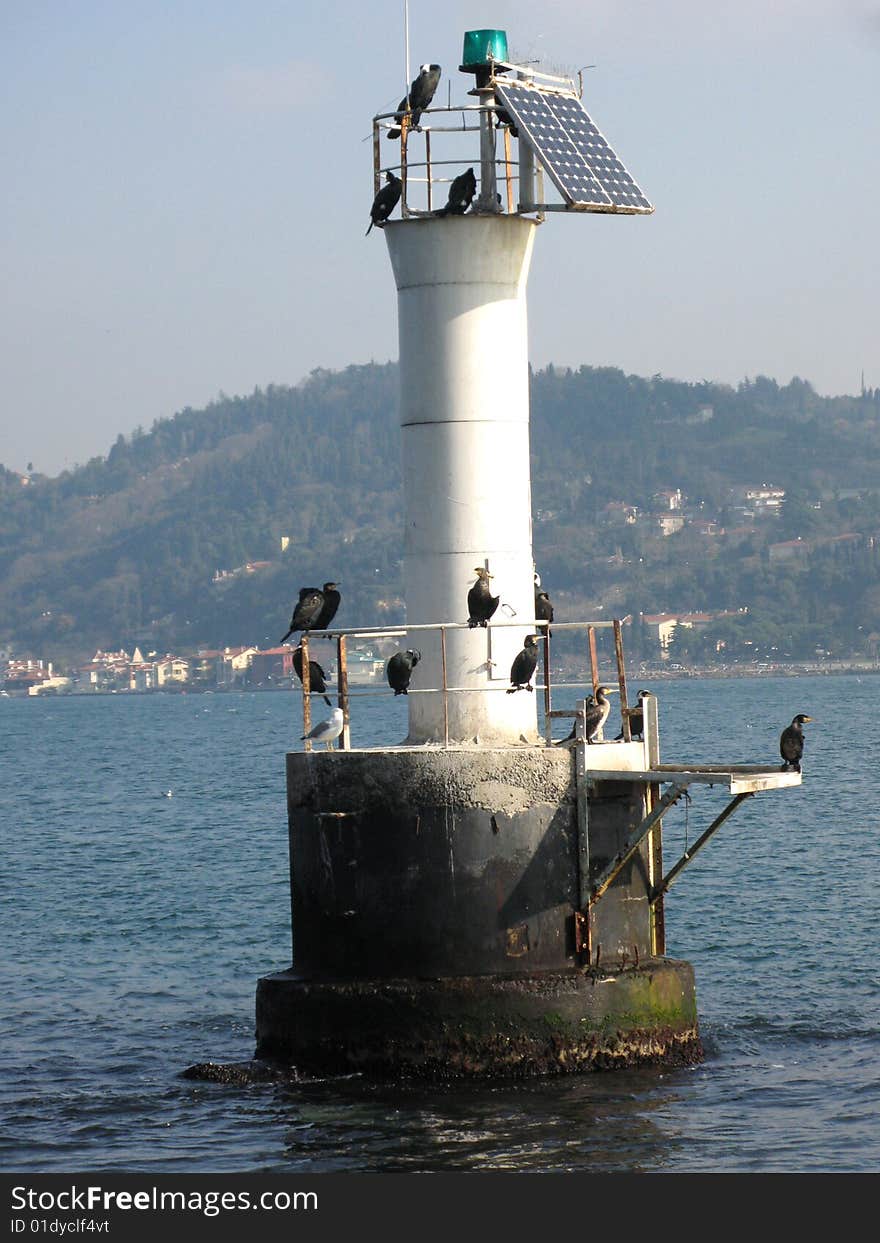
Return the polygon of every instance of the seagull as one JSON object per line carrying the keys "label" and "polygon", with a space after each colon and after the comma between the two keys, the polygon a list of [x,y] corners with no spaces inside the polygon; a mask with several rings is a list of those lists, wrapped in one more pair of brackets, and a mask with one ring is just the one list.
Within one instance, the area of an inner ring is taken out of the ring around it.
{"label": "seagull", "polygon": [[[319,662],[309,659],[310,691],[321,694],[327,706],[332,706],[331,701],[326,694],[326,675]],[[303,682],[303,651],[301,643],[293,652],[293,667],[300,681]]]}
{"label": "seagull", "polygon": [[421,653],[417,650],[408,650],[395,653],[388,661],[386,667],[386,676],[389,684],[394,691],[395,696],[407,694],[412,671],[421,658]]}
{"label": "seagull", "polygon": [[472,166],[454,179],[450,187],[448,199],[446,206],[434,213],[438,216],[445,216],[451,214],[461,215],[465,213],[476,193],[476,180]]}
{"label": "seagull", "polygon": [[784,761],[781,771],[794,771],[800,773],[804,746],[803,724],[810,722],[814,719],[807,714],[798,714],[793,719],[791,724],[784,729],[780,737],[780,753]]}
{"label": "seagull", "polygon": [[280,641],[282,645],[296,630],[307,631],[313,628],[324,607],[324,596],[322,591],[313,587],[305,587],[300,589],[299,598],[292,615],[289,630]]}
{"label": "seagull", "polygon": [[531,634],[525,637],[523,649],[519,652],[512,663],[510,677],[512,685],[507,690],[507,694],[512,694],[522,688],[532,692],[535,688],[529,683],[537,664],[539,635]]}
{"label": "seagull", "polygon": [[[432,101],[441,77],[441,65],[433,64],[421,64],[419,75],[411,84],[409,92],[400,102],[395,117],[396,122],[402,122],[406,113],[411,110],[409,121],[410,128],[416,128],[419,124],[422,111],[428,108]],[[400,138],[401,133],[400,128],[393,128],[388,131],[387,137],[392,140]]]}
{"label": "seagull", "polygon": [[344,724],[343,709],[336,707],[327,719],[318,723],[305,735],[301,736],[301,740],[309,740],[315,742],[326,742],[328,750],[332,750],[332,742],[339,737],[343,730]]}
{"label": "seagull", "polygon": [[482,627],[487,627],[489,620],[498,607],[500,596],[493,597],[490,592],[489,581],[492,576],[485,567],[475,567],[477,580],[471,587],[468,593],[467,600],[469,612],[468,623],[469,628]]}
{"label": "seagull", "polygon": [[324,582],[322,590],[324,603],[316,622],[312,628],[317,631],[327,630],[339,607],[341,598],[337,582]]}
{"label": "seagull", "polygon": [[386,171],[386,184],[377,192],[370,211],[371,221],[366,232],[365,236],[369,234],[374,224],[384,228],[384,224],[400,200],[402,192],[402,181],[389,171]]}

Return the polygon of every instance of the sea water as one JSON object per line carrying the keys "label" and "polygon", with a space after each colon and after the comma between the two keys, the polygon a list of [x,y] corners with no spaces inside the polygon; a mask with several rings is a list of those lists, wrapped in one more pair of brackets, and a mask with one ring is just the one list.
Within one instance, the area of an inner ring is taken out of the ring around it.
{"label": "sea water", "polygon": [[[809,713],[803,786],[748,799],[683,873],[666,897],[667,953],[693,962],[705,1061],[691,1069],[622,1071],[525,1082],[452,1085],[376,1084],[355,1076],[233,1087],[187,1080],[180,1073],[195,1061],[245,1061],[254,1053],[254,996],[257,977],[291,964],[284,756],[302,734],[298,692],[0,699],[0,838],[0,953],[2,1020],[0,1169],[10,1172],[648,1171],[876,1171],[880,1165],[880,940],[876,701],[880,680],[870,675],[647,682],[659,694],[662,756],[666,762],[779,763],[778,734],[797,712]],[[354,700],[352,739],[355,746],[396,743],[405,736],[406,700],[388,695]],[[691,801],[667,814],[663,855],[668,868],[726,803],[724,792],[694,787]]]}

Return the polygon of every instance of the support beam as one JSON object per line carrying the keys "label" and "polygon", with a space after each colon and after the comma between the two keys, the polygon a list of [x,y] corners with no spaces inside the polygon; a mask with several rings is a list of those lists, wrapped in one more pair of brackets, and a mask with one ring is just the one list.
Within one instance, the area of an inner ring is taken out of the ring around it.
{"label": "support beam", "polygon": [[[590,898],[589,801],[589,790],[586,778],[586,757],[585,712],[583,703],[575,715],[575,763],[577,807],[578,885],[578,905],[581,913],[587,908]],[[589,916],[587,915],[585,926],[587,940],[589,944]]]}
{"label": "support beam", "polygon": [[617,668],[623,740],[628,743],[632,740],[631,727],[628,711],[628,704],[624,654],[623,649],[621,623],[619,619],[613,619],[615,649]]}
{"label": "support beam", "polygon": [[[601,874],[593,886],[589,901],[592,905],[600,899],[636,852],[644,839],[669,808],[686,792],[687,787],[683,785],[672,785],[651,813],[644,818],[636,830],[635,835]],[[621,777],[625,778],[626,774],[621,772]]]}
{"label": "support beam", "polygon": [[649,901],[652,905],[660,900],[677,877],[723,823],[740,805],[745,800],[753,796],[752,792],[737,794],[688,851],[686,851],[658,885],[654,887],[649,897]]}

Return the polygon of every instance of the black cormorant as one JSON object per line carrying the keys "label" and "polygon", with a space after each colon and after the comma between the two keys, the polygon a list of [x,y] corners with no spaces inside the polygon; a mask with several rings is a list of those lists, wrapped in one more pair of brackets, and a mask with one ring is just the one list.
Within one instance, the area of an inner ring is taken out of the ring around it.
{"label": "black cormorant", "polygon": [[419,651],[410,649],[395,653],[388,661],[386,667],[386,676],[389,684],[394,691],[395,696],[407,694],[412,671],[422,657]]}
{"label": "black cormorant", "polygon": [[[644,699],[651,696],[652,693],[646,690],[640,690],[638,693],[638,706],[633,708],[629,712],[630,728],[631,738],[641,740],[644,736],[644,720],[642,704]],[[622,740],[624,736],[622,728],[615,740]]]}
{"label": "black cormorant", "polygon": [[450,186],[447,205],[435,213],[438,216],[445,216],[449,214],[464,214],[470,205],[476,193],[477,186],[473,168],[471,167],[454,179]]}
{"label": "black cormorant", "polygon": [[[537,622],[552,622],[554,618],[554,612],[553,607],[547,592],[543,590],[539,590],[536,583],[535,590],[535,617]],[[547,632],[549,637],[552,637],[552,631],[550,631],[548,626]]]}
{"label": "black cormorant", "polygon": [[780,753],[784,761],[781,771],[790,771],[801,772],[801,760],[804,748],[803,724],[811,722],[813,718],[804,714],[798,714],[793,719],[790,725],[783,730],[780,737]]}
{"label": "black cormorant", "polygon": [[[320,664],[310,658],[309,662],[310,684],[310,691],[320,693],[328,706],[332,706],[331,701],[325,693],[327,688],[326,675]],[[303,651],[300,644],[293,652],[293,667],[301,683],[303,679]]]}
{"label": "black cormorant", "polygon": [[[419,123],[422,111],[430,106],[441,77],[441,67],[437,64],[422,64],[417,78],[411,84],[409,93],[401,100],[394,119],[401,123],[407,111],[411,110],[409,122],[410,128],[416,128]],[[392,140],[400,138],[401,128],[393,128],[388,131],[387,137]]]}
{"label": "black cormorant", "polygon": [[307,631],[313,629],[324,605],[324,596],[322,591],[313,587],[305,587],[300,589],[299,598],[292,615],[288,632],[283,637],[280,641],[281,645],[293,634],[297,631]]}
{"label": "black cormorant", "polygon": [[514,693],[520,689],[534,690],[530,680],[536,669],[538,653],[538,635],[530,634],[525,637],[523,649],[519,652],[512,663],[510,676],[511,686],[507,691],[508,695]]}
{"label": "black cormorant", "polygon": [[508,125],[512,137],[519,138],[519,132],[512,118],[508,112],[502,108],[499,108],[496,103],[496,121],[498,126]]}
{"label": "black cormorant", "polygon": [[605,723],[610,711],[610,702],[607,697],[611,690],[603,685],[599,685],[591,702],[587,702],[584,725],[584,732],[588,743],[594,743],[597,735]]}
{"label": "black cormorant", "polygon": [[375,197],[370,212],[371,222],[366,232],[365,236],[369,234],[374,224],[378,224],[381,228],[396,206],[401,197],[402,189],[402,181],[389,171],[386,171],[386,185],[379,189]]}
{"label": "black cormorant", "polygon": [[341,598],[337,582],[325,582],[322,589],[324,603],[320,613],[312,628],[316,631],[326,630],[335,616],[340,604]]}
{"label": "black cormorant", "polygon": [[469,611],[468,624],[469,628],[486,627],[489,620],[498,607],[500,597],[491,595],[489,584],[489,580],[492,576],[485,567],[476,567],[477,581],[468,591],[467,602]]}

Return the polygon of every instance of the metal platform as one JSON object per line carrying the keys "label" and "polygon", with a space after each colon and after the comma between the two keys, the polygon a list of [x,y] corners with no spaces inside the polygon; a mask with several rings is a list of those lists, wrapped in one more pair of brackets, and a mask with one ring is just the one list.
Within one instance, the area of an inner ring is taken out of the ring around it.
{"label": "metal platform", "polygon": [[673,783],[682,788],[695,784],[718,786],[733,795],[746,794],[801,785],[802,773],[753,765],[684,765],[658,764],[649,770],[631,771],[590,767],[588,761],[584,774],[588,783],[603,781],[631,781],[649,784]]}

